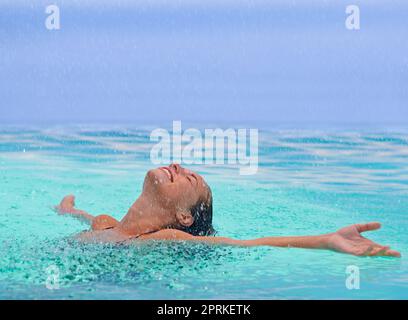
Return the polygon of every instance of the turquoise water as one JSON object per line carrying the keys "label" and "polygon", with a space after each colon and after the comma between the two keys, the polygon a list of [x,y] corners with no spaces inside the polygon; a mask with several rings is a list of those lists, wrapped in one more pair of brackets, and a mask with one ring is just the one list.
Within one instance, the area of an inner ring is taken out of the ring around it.
{"label": "turquoise water", "polygon": [[[177,243],[146,243],[129,247],[77,244],[69,238],[86,227],[72,218],[59,216],[50,208],[66,194],[75,193],[78,207],[93,213],[109,213],[120,219],[140,192],[145,171],[152,167],[149,158],[150,147],[149,130],[87,127],[38,129],[2,128],[0,136],[0,299],[48,298],[133,299],[186,298],[315,299],[377,299],[408,299],[408,196],[408,134],[403,132],[340,130],[260,130],[259,173],[253,176],[240,176],[237,168],[226,166],[189,166],[204,176],[211,186],[214,194],[214,223],[219,235],[241,238],[250,238],[271,235],[297,235],[326,233],[352,223],[377,220],[383,222],[383,229],[368,236],[375,241],[390,245],[402,253],[402,259],[379,257],[356,257],[327,251],[262,247],[258,248],[213,247],[202,245]],[[360,267],[360,290],[346,289],[346,269],[350,264]],[[57,266],[59,289],[50,290],[46,288],[48,266]]]}

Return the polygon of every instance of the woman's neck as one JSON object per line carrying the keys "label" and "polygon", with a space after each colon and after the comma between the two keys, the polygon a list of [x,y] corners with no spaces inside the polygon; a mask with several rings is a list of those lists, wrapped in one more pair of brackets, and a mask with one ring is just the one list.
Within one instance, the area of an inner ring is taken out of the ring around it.
{"label": "woman's neck", "polygon": [[162,229],[169,225],[171,221],[166,221],[169,219],[162,219],[169,215],[163,214],[164,210],[156,205],[156,202],[148,198],[142,194],[139,197],[130,208],[127,213],[123,218],[120,223],[120,228],[125,232],[130,235],[135,236],[139,236],[143,234],[154,232]]}

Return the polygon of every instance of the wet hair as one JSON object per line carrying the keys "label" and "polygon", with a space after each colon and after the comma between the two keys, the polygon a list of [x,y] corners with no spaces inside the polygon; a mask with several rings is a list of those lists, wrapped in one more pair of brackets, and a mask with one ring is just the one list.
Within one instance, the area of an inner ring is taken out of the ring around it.
{"label": "wet hair", "polygon": [[213,204],[212,195],[209,187],[209,200],[199,200],[190,210],[192,216],[194,221],[192,225],[188,227],[182,227],[181,230],[190,234],[194,236],[208,236],[213,235],[216,233],[212,225],[213,208]]}

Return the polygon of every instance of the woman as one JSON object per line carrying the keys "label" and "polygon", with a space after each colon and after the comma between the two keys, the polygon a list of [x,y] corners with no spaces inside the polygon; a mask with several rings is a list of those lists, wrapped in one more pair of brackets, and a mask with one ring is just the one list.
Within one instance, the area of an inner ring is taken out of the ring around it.
{"label": "woman", "polygon": [[201,176],[175,163],[167,167],[162,167],[148,171],[145,178],[142,193],[130,208],[122,220],[118,221],[109,215],[99,215],[95,217],[84,211],[75,209],[74,196],[66,196],[55,209],[61,214],[69,214],[89,223],[92,230],[81,233],[77,237],[80,241],[114,243],[129,243],[135,240],[171,240],[192,241],[226,245],[249,246],[267,246],[327,249],[355,255],[382,256],[389,256],[400,257],[400,253],[385,246],[377,244],[361,235],[362,232],[376,230],[381,227],[380,223],[355,224],[341,229],[336,232],[317,236],[271,237],[260,238],[251,240],[239,240],[212,236],[214,232],[212,225],[212,194],[209,187]]}

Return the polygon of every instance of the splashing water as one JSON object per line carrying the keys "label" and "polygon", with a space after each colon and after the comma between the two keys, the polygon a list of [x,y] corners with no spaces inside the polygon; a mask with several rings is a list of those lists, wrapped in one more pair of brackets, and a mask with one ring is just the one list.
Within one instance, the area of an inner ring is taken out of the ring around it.
{"label": "splashing water", "polygon": [[[408,249],[408,133],[340,131],[333,132],[304,130],[260,131],[258,175],[239,177],[239,171],[229,166],[188,166],[204,176],[212,188],[214,197],[214,223],[219,235],[241,238],[251,238],[270,235],[293,235],[326,233],[352,223],[378,220],[383,223],[383,229],[368,236],[375,241],[390,245],[402,253],[402,259],[380,257],[362,258],[327,251],[260,247],[256,248],[216,247],[199,244],[151,242],[129,246],[109,245],[82,245],[69,238],[87,227],[74,219],[58,215],[51,209],[65,194],[76,194],[78,207],[95,214],[108,213],[120,219],[140,192],[145,172],[152,167],[148,156],[151,146],[148,130],[136,129],[86,128],[23,129],[6,127],[0,134],[0,298],[15,299],[40,298],[141,299],[180,298],[246,298],[261,299],[284,298],[385,298],[408,299],[408,265],[405,257]],[[349,264],[360,267],[360,290],[349,290],[346,286],[346,268]],[[49,266],[57,266],[59,289],[51,290],[46,287]]]}

